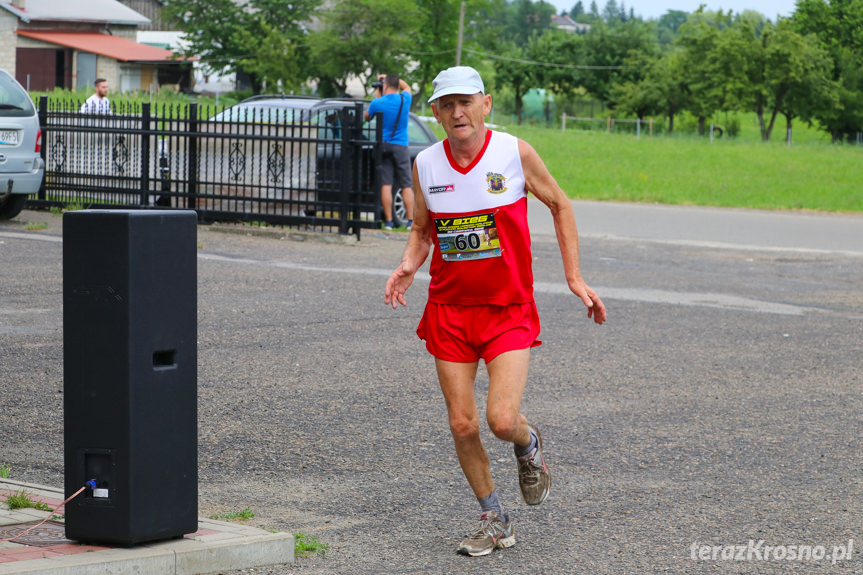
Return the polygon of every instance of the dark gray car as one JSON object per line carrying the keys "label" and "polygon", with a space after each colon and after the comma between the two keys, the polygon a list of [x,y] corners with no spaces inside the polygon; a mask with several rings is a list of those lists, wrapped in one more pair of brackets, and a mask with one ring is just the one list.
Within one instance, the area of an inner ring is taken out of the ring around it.
{"label": "dark gray car", "polygon": [[[269,122],[300,123],[308,126],[307,138],[323,137],[337,140],[341,133],[338,126],[338,112],[347,107],[354,107],[359,101],[350,99],[325,99],[297,96],[275,95],[262,95],[247,99],[211,118],[215,126],[211,130],[247,130],[246,126],[240,126],[237,122],[250,122],[256,124],[265,124]],[[334,141],[317,144],[315,151],[301,152],[315,158],[314,183],[318,198],[327,201],[337,198],[339,188],[341,155],[340,144]],[[412,163],[418,153],[438,141],[431,129],[415,114],[409,112],[408,123],[409,149]],[[408,223],[400,187],[393,188],[393,212],[395,224],[399,226]],[[374,167],[370,156],[363,159],[363,164],[369,168],[364,170],[360,185],[363,190],[368,189],[374,179],[372,171]],[[374,134],[376,118],[368,123],[364,134]],[[300,185],[310,185],[310,182],[300,182]]]}
{"label": "dark gray car", "polygon": [[6,71],[0,69],[0,219],[10,219],[19,214],[30,194],[36,193],[40,188],[44,174],[44,162],[40,156],[41,142],[41,130],[36,109],[26,90]]}

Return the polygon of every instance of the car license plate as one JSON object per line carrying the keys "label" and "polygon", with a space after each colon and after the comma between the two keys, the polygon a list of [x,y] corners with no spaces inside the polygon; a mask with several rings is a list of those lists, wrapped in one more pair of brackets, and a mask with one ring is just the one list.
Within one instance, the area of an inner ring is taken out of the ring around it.
{"label": "car license plate", "polygon": [[0,144],[11,145],[16,145],[19,143],[17,130],[0,130]]}

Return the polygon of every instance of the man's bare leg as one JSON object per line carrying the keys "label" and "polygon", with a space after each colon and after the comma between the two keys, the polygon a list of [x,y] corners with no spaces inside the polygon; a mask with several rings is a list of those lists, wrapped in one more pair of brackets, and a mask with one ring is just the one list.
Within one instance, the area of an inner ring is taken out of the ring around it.
{"label": "man's bare leg", "polygon": [[489,426],[498,438],[514,443],[519,475],[519,485],[524,501],[530,505],[537,505],[546,499],[550,490],[551,476],[545,462],[542,450],[542,439],[536,426],[530,425],[524,415],[520,413],[520,404],[527,380],[530,352],[530,348],[503,353],[487,364],[490,378],[487,417]]}
{"label": "man's bare leg", "polygon": [[407,187],[402,189],[402,195],[405,207],[406,215],[407,219],[411,222],[414,218],[414,193],[412,187]]}
{"label": "man's bare leg", "polygon": [[531,441],[527,419],[520,412],[520,405],[527,381],[530,358],[530,348],[511,351],[500,354],[487,364],[490,379],[486,414],[489,427],[498,438],[522,446],[528,446]]}
{"label": "man's bare leg", "polygon": [[381,190],[381,202],[383,207],[385,218],[385,222],[389,222],[393,221],[393,208],[392,185],[382,185]]}
{"label": "man's bare leg", "polygon": [[480,499],[490,495],[494,490],[494,484],[491,476],[489,458],[480,438],[478,413],[474,393],[474,385],[478,362],[464,363],[452,362],[436,359],[437,372],[449,415],[449,423],[460,465],[476,497]]}

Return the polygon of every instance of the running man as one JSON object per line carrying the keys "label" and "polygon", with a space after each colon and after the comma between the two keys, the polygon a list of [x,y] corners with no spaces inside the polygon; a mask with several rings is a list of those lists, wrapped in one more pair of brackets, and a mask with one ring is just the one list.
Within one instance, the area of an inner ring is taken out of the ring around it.
{"label": "running man", "polygon": [[576,224],[571,204],[532,146],[508,134],[488,130],[483,122],[493,104],[477,71],[469,67],[455,67],[442,71],[433,82],[432,109],[448,138],[420,153],[413,168],[413,186],[417,193],[414,223],[400,264],[387,281],[384,301],[391,306],[406,305],[405,293],[432,249],[428,303],[416,332],[436,360],[436,369],[447,408],[458,461],[481,507],[480,525],[458,547],[458,552],[476,557],[515,544],[514,528],[495,491],[488,455],[481,441],[474,386],[479,360],[484,359],[489,376],[486,420],[495,436],[514,445],[521,492],[526,504],[537,505],[547,498],[552,479],[543,456],[540,430],[519,411],[527,379],[531,347],[539,346],[539,319],[533,295],[532,259],[527,218],[527,194],[528,190],[551,209],[569,288],[587,306],[587,316],[600,325],[607,319],[603,301],[581,278]]}

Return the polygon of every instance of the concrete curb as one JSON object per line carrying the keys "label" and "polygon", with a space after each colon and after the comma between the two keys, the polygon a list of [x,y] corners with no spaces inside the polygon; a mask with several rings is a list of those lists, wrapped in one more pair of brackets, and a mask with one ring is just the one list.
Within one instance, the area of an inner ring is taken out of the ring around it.
{"label": "concrete curb", "polygon": [[[199,518],[199,534],[178,539],[141,545],[130,548],[107,548],[80,553],[4,562],[0,556],[0,575],[22,574],[33,575],[138,575],[143,573],[165,575],[190,575],[219,572],[294,562],[294,536],[290,533],[273,533],[247,526],[209,519]],[[26,490],[30,495],[63,501],[62,490],[5,479],[0,481],[0,489],[15,491]],[[3,506],[0,510],[0,526],[44,519],[46,512],[26,509],[11,511]],[[0,544],[0,549],[18,548],[39,551],[40,547],[27,547],[8,542]]]}
{"label": "concrete curb", "polygon": [[223,224],[216,223],[209,225],[199,225],[199,230],[204,230],[229,234],[282,239],[289,239],[293,241],[308,241],[331,244],[344,245],[361,245],[355,235],[342,235],[337,233],[305,231],[287,228],[274,228],[237,224]]}

